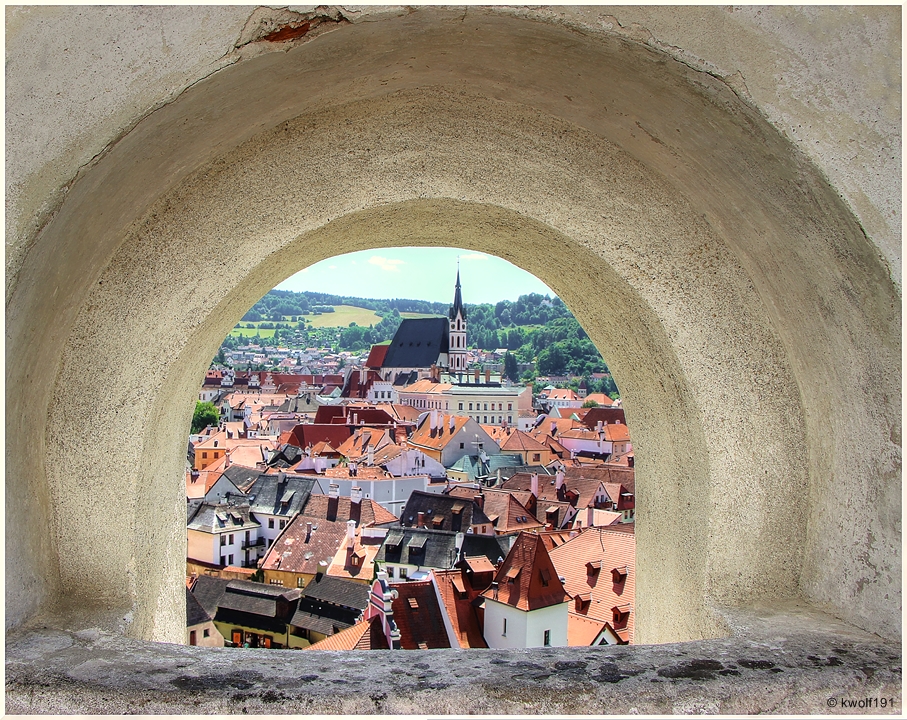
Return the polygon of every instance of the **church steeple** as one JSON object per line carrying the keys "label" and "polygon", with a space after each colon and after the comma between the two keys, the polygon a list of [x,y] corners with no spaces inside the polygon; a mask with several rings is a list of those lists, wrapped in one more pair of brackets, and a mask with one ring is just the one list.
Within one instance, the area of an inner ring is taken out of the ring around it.
{"label": "church steeple", "polygon": [[466,311],[463,305],[462,300],[459,270],[458,267],[456,281],[454,302],[449,311],[449,319],[454,320],[459,312],[459,314],[465,322],[466,316]]}
{"label": "church steeple", "polygon": [[462,299],[459,269],[458,266],[454,302],[449,311],[449,344],[448,355],[450,372],[461,372],[467,370],[466,335],[466,312]]}

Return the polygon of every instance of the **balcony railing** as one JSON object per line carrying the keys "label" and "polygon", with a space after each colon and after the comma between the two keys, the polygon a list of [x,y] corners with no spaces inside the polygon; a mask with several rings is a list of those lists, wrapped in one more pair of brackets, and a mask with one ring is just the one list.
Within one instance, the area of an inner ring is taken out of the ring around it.
{"label": "balcony railing", "polygon": [[245,550],[246,549],[256,547],[260,547],[265,545],[265,537],[260,537],[254,540],[246,540],[242,541],[241,545],[241,549]]}

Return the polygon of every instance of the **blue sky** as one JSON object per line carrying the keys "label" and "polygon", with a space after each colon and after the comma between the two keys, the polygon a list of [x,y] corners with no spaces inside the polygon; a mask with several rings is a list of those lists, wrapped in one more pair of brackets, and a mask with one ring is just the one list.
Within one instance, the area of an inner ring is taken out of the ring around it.
{"label": "blue sky", "polygon": [[408,247],[404,248],[385,248],[346,254],[327,259],[295,274],[277,286],[280,290],[311,291],[378,299],[403,298],[452,303],[459,256],[463,300],[467,303],[494,303],[501,300],[515,300],[521,295],[533,292],[554,297],[554,293],[536,277],[496,256],[457,248]]}

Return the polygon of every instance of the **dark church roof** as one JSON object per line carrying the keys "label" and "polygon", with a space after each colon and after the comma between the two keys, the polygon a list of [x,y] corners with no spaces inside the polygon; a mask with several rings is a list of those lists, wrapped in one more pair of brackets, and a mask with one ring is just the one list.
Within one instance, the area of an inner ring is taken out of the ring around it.
{"label": "dark church roof", "polygon": [[383,364],[384,368],[428,368],[437,362],[441,353],[448,353],[449,347],[448,322],[445,317],[403,319],[389,347]]}

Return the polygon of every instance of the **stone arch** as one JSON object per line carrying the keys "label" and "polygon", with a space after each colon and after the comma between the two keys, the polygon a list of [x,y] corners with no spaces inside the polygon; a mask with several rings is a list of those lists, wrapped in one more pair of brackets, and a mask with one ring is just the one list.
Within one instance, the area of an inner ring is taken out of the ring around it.
{"label": "stone arch", "polygon": [[[179,452],[200,375],[226,329],[267,289],[294,270],[337,251],[394,244],[457,243],[499,255],[538,275],[566,300],[622,378],[641,453],[654,461],[640,467],[640,637],[650,642],[716,635],[723,629],[709,607],[785,597],[804,597],[865,628],[890,635],[898,633],[898,475],[900,442],[898,294],[876,252],[832,189],[806,160],[725,84],[647,47],[620,39],[491,14],[467,33],[450,13],[438,11],[340,29],[285,53],[263,55],[221,71],[143,120],[78,180],[13,277],[8,308],[11,366],[30,356],[41,364],[14,370],[8,443],[40,436],[42,443],[10,455],[8,496],[27,509],[27,519],[8,515],[8,532],[30,541],[8,550],[8,564],[25,579],[7,589],[14,622],[63,599],[93,614],[132,612],[128,632],[139,637],[176,640],[181,632],[178,593],[183,558]],[[875,502],[886,510],[876,517],[841,518],[835,493],[860,506]],[[30,525],[42,516],[54,527],[50,539]],[[623,313],[632,332],[616,333],[614,319]],[[108,514],[99,520],[98,497]]]}

